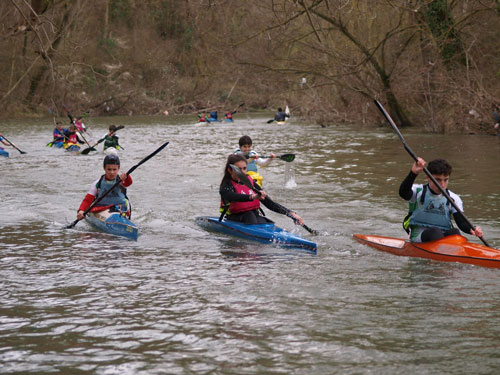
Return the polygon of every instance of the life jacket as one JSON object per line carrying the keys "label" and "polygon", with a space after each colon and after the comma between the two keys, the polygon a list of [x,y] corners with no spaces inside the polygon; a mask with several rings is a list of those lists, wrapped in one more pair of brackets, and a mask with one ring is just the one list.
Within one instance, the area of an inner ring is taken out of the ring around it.
{"label": "life jacket", "polygon": [[226,114],[226,118],[229,119],[233,120],[232,119],[232,115],[231,112],[227,112]]}
{"label": "life jacket", "polygon": [[114,135],[110,136],[107,133],[104,139],[104,149],[111,147],[119,149],[119,145],[118,143],[119,139],[118,136]]}
{"label": "life jacket", "polygon": [[210,113],[210,118],[216,120],[218,119],[218,115],[217,111],[213,111],[211,112]]}
{"label": "life jacket", "polygon": [[66,140],[67,143],[72,143],[77,144],[78,142],[78,137],[76,133],[77,132],[71,133],[68,131],[69,132],[65,132]]}
{"label": "life jacket", "polygon": [[[107,206],[116,205],[120,206],[120,211],[128,211],[128,199],[126,195],[126,188],[121,185],[123,184],[119,184],[101,200],[99,202],[99,206]],[[102,175],[96,185],[97,190],[97,194],[96,199],[98,199],[104,195],[120,178],[118,175],[114,180],[110,181],[106,180],[105,175]]]}
{"label": "life jacket", "polygon": [[[249,158],[247,160],[247,172],[258,172],[258,167],[256,162],[255,160],[257,159],[250,158],[258,154],[255,151],[251,150],[248,154]],[[235,152],[235,154],[241,154],[245,156],[246,158],[246,155],[240,150],[242,149],[237,149]]]}
{"label": "life jacket", "polygon": [[74,124],[79,132],[81,132],[85,131],[85,126],[81,120],[78,120],[74,122]]}
{"label": "life jacket", "polygon": [[206,122],[206,114],[201,114],[199,120],[199,122]]}
{"label": "life jacket", "polygon": [[[427,194],[430,186],[427,184],[422,187],[417,187],[416,192],[416,198],[415,202],[410,202],[408,214],[403,221],[403,227],[408,234],[412,226],[437,227],[446,230],[453,228],[451,220],[451,204],[443,194],[437,195],[431,193]],[[446,191],[449,194],[448,188]]]}
{"label": "life jacket", "polygon": [[[240,202],[230,202],[228,211],[227,213],[228,215],[238,213],[250,211],[260,208],[260,203],[259,199],[256,199],[252,201]],[[237,183],[231,179],[231,182],[237,194],[247,194],[249,195],[257,192],[253,190],[244,185]],[[254,181],[249,177],[251,183],[253,187]],[[221,201],[221,209],[224,205]]]}

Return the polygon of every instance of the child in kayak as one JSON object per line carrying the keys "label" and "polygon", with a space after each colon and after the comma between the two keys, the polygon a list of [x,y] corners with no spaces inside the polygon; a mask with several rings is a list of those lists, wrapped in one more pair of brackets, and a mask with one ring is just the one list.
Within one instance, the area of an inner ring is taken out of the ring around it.
{"label": "child in kayak", "polygon": [[241,154],[248,159],[247,174],[259,183],[261,186],[263,178],[258,172],[258,166],[263,167],[267,167],[275,157],[275,153],[271,153],[271,157],[266,159],[260,158],[256,152],[252,150],[252,140],[249,136],[245,135],[239,139],[239,144],[240,148],[235,151],[236,154]]}
{"label": "child in kayak", "polygon": [[[410,235],[411,242],[425,242],[434,241],[449,235],[460,234],[459,229],[453,227],[451,220],[452,215],[457,225],[463,232],[474,235],[478,237],[482,237],[482,230],[479,226],[471,228],[464,217],[448,202],[446,197],[441,193],[439,189],[427,175],[427,184],[414,184],[415,179],[420,172],[424,170],[426,163],[422,158],[418,158],[418,161],[413,163],[410,173],[401,184],[399,190],[399,195],[404,199],[409,201],[409,212],[402,225]],[[428,169],[430,173],[453,200],[460,210],[463,211],[463,203],[460,197],[447,189],[452,169],[451,165],[444,159],[437,159],[429,162]]]}
{"label": "child in kayak", "polygon": [[62,123],[59,121],[56,122],[56,127],[53,132],[53,137],[52,146],[55,146],[60,148],[63,147],[65,137],[64,132],[67,130],[62,128]]}
{"label": "child in kayak", "polygon": [[105,153],[108,148],[119,150],[121,148],[119,144],[119,137],[115,134],[117,130],[117,126],[115,125],[110,125],[109,127],[109,131],[104,137],[104,149]]}
{"label": "child in kayak", "polygon": [[81,221],[84,217],[83,213],[88,209],[95,199],[102,197],[107,191],[111,189],[118,180],[122,181],[95,206],[91,210],[91,212],[99,212],[109,209],[115,212],[123,212],[130,218],[130,212],[128,199],[126,195],[126,188],[132,184],[132,177],[124,173],[118,176],[120,169],[120,161],[117,155],[112,154],[105,156],[103,164],[105,174],[95,181],[81,203],[77,213],[77,219]]}
{"label": "child in kayak", "polygon": [[266,198],[266,194],[258,184],[249,176],[249,179],[253,186],[253,190],[241,183],[237,175],[229,165],[233,165],[239,168],[242,172],[246,172],[247,164],[246,158],[240,154],[233,154],[228,157],[220,187],[219,192],[221,196],[221,209],[225,211],[227,220],[235,221],[247,224],[255,224],[273,222],[259,214],[261,201],[269,210],[294,218],[298,224],[303,225],[303,220],[299,215],[275,202]]}
{"label": "child in kayak", "polygon": [[69,151],[78,151],[80,147],[79,143],[80,145],[86,143],[82,140],[81,140],[76,127],[74,124],[71,124],[69,128],[69,129],[64,130],[63,132],[65,139],[64,148]]}
{"label": "child in kayak", "polygon": [[[5,149],[1,147],[0,148],[0,156],[9,157],[9,152],[5,151]],[[3,137],[1,133],[0,136],[0,143],[1,143],[7,146],[11,146],[10,143],[6,142]]]}

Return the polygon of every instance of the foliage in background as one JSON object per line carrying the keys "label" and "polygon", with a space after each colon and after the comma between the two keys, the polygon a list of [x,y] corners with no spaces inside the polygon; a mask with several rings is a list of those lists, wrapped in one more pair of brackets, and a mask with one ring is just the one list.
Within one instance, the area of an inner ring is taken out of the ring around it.
{"label": "foliage in background", "polygon": [[288,103],[296,116],[300,114],[323,125],[342,122],[362,125],[381,124],[383,120],[372,103],[375,97],[383,102],[399,124],[421,126],[436,132],[491,132],[491,113],[494,106],[500,104],[500,0],[409,0],[398,2],[386,0],[237,0],[11,0],[0,2],[0,106],[3,116],[45,115],[49,107],[63,111],[62,105],[71,106],[74,112],[90,110],[93,115],[131,114],[194,113],[216,105],[222,110],[231,110],[244,103],[240,110],[270,110]]}

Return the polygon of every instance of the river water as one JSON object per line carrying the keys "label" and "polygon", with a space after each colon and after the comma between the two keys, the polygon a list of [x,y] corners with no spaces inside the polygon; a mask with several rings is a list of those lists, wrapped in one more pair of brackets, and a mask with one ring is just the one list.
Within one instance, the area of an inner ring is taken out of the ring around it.
{"label": "river water", "polygon": [[[23,155],[11,149],[11,159],[0,158],[1,184],[0,253],[0,374],[406,374],[497,374],[500,362],[500,270],[395,256],[362,245],[352,240],[352,233],[405,237],[400,223],[408,207],[398,196],[398,186],[409,170],[412,161],[389,126],[378,128],[322,127],[293,121],[284,126],[266,124],[267,118],[239,114],[234,124],[195,125],[189,117],[92,118],[87,122],[97,140],[111,123],[126,125],[120,132],[122,170],[127,170],[167,140],[171,144],[133,173],[134,183],[127,191],[134,207],[133,218],[142,233],[136,242],[100,233],[81,221],[72,231],[63,227],[75,219],[76,210],[92,182],[102,174],[102,152],[81,156],[44,146],[51,140],[52,120],[0,121],[0,131],[27,153]],[[247,242],[204,231],[195,224],[196,215],[217,215],[219,200],[218,189],[226,157],[245,133],[253,138],[255,151],[266,154],[296,153],[296,160],[290,164],[277,160],[262,172],[266,191],[276,201],[298,212],[309,226],[322,232],[314,238],[286,217],[267,212],[278,225],[318,242],[318,255]],[[467,216],[473,224],[482,226],[488,242],[500,249],[500,195],[498,191],[500,138],[491,136],[451,136],[419,134],[403,129],[408,144],[426,160],[444,156],[454,167],[450,188],[462,196]]]}

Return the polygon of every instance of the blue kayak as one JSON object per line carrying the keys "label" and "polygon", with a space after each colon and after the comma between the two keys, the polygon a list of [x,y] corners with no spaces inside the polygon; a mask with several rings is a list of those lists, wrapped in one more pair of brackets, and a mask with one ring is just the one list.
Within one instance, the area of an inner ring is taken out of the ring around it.
{"label": "blue kayak", "polygon": [[125,216],[125,215],[118,212],[111,212],[107,210],[105,211],[88,213],[85,218],[88,223],[100,230],[107,233],[128,238],[136,241],[138,237],[138,227]]}
{"label": "blue kayak", "polygon": [[256,224],[245,224],[224,219],[220,222],[218,217],[200,216],[195,219],[195,222],[201,227],[207,230],[222,233],[255,241],[262,243],[270,243],[278,245],[281,247],[301,249],[316,254],[317,252],[317,247],[316,243],[305,239],[297,235],[278,227],[274,223]]}
{"label": "blue kayak", "polygon": [[0,147],[0,156],[9,157],[9,152],[5,151],[4,149]]}

